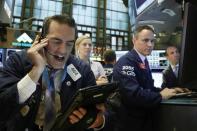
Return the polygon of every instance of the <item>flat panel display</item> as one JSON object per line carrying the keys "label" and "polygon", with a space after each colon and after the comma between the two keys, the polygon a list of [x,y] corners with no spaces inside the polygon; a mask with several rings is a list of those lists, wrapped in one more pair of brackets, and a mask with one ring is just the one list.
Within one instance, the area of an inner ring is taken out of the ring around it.
{"label": "flat panel display", "polygon": [[128,52],[129,51],[115,51],[116,55],[116,61],[122,56]]}
{"label": "flat panel display", "polygon": [[138,15],[141,13],[152,4],[155,0],[133,0],[135,1],[136,13]]}
{"label": "flat panel display", "polygon": [[152,77],[154,80],[154,86],[158,88],[161,88],[162,80],[163,82],[162,77],[162,72],[152,72]]}
{"label": "flat panel display", "polygon": [[161,70],[166,69],[169,63],[167,60],[167,58],[165,56],[165,50],[153,50],[151,54],[152,55],[147,56],[148,62],[149,60],[149,65],[152,70]]}

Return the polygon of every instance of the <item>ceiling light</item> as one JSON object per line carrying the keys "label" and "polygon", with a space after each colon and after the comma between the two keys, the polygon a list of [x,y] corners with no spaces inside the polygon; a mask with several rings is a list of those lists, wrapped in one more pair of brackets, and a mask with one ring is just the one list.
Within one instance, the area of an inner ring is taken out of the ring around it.
{"label": "ceiling light", "polygon": [[165,1],[163,0],[157,0],[159,6],[160,5]]}
{"label": "ceiling light", "polygon": [[139,24],[165,24],[165,22],[164,21],[154,20],[145,20],[143,21],[139,21]]}
{"label": "ceiling light", "polygon": [[175,16],[176,15],[174,11],[170,9],[164,9],[160,12],[165,13],[171,16]]}

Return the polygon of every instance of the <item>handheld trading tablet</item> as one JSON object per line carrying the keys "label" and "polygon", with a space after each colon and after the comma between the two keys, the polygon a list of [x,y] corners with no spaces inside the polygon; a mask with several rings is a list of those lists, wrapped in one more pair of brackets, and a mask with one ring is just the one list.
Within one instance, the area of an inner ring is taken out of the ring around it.
{"label": "handheld trading tablet", "polygon": [[100,103],[104,103],[110,95],[111,94],[118,88],[118,83],[116,82],[112,82],[114,83],[110,83],[99,85],[90,86],[85,88],[82,88],[78,90],[77,91],[73,97],[68,107],[65,111],[60,113],[57,117],[53,126],[52,131],[58,131],[65,130],[66,126],[70,127],[69,126],[69,122],[67,121],[68,117],[72,112],[72,111],[78,107],[83,106],[94,105]]}

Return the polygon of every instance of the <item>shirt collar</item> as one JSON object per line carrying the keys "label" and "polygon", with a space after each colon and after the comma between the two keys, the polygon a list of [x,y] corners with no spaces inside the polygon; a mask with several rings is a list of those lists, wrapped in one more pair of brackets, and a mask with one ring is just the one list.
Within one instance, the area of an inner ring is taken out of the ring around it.
{"label": "shirt collar", "polygon": [[135,52],[136,51],[140,58],[143,63],[144,63],[144,62],[146,58],[146,56],[145,56],[140,53],[134,48]]}
{"label": "shirt collar", "polygon": [[179,64],[175,64],[177,65],[170,65],[173,70],[176,68],[174,67],[179,67]]}

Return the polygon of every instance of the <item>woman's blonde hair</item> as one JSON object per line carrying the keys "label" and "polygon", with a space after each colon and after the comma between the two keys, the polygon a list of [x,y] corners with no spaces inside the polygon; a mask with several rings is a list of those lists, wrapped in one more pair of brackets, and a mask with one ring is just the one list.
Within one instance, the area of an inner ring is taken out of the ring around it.
{"label": "woman's blonde hair", "polygon": [[79,57],[79,53],[78,49],[81,42],[86,39],[90,39],[91,40],[89,36],[85,35],[81,35],[83,36],[78,37],[75,43],[75,54],[78,58]]}

